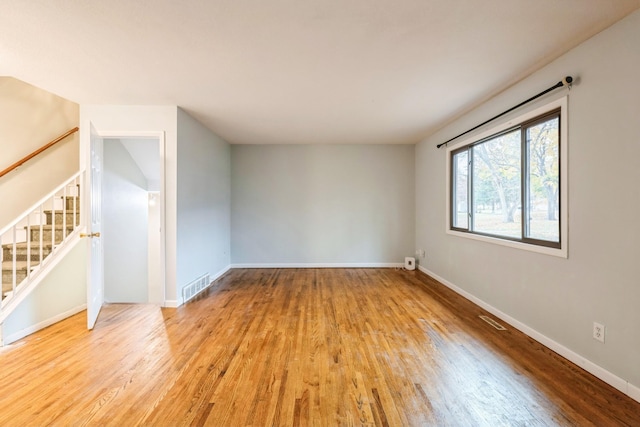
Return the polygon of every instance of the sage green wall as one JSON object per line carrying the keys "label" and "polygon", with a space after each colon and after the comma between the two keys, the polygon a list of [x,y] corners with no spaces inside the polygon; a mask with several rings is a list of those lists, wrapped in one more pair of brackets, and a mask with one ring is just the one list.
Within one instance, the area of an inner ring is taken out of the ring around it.
{"label": "sage green wall", "polygon": [[412,256],[414,252],[414,145],[357,145],[233,145],[231,159],[232,179],[231,249],[233,264],[247,265],[266,264],[276,265],[289,264],[371,264],[404,263],[404,256]]}
{"label": "sage green wall", "polygon": [[178,137],[177,156],[177,264],[178,301],[182,301],[180,291],[184,286],[206,273],[213,279],[228,269],[230,262],[230,194],[231,190],[230,175],[230,145],[212,132],[183,110],[178,107],[177,118],[177,133]]}

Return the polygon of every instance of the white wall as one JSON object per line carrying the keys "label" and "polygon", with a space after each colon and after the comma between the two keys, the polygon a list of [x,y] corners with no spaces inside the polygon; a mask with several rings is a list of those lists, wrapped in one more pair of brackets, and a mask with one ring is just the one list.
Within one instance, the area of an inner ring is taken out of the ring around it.
{"label": "white wall", "polygon": [[403,263],[405,256],[414,256],[414,145],[232,145],[232,264],[360,264]]}
{"label": "white wall", "polygon": [[148,303],[148,203],[147,180],[129,153],[118,139],[105,139],[103,157],[102,226],[102,234],[104,258],[104,293],[106,302],[117,303]]}
{"label": "white wall", "polygon": [[140,133],[163,132],[165,136],[165,156],[162,160],[165,174],[165,219],[166,227],[165,232],[166,246],[165,259],[166,281],[166,291],[165,296],[168,305],[177,305],[176,274],[176,209],[177,197],[176,193],[177,159],[177,106],[129,106],[107,105],[81,105],[80,110],[81,135],[80,160],[83,167],[89,159],[87,150],[89,145],[91,124],[98,132],[106,132],[117,133],[121,136],[139,136]]}
{"label": "white wall", "polygon": [[[45,91],[10,77],[0,77],[0,156],[0,170],[3,170],[27,155],[74,127],[78,125],[78,105]],[[53,147],[26,163],[17,170],[0,178],[0,228],[14,219],[56,187],[79,170],[78,147],[78,135],[74,134]]]}
{"label": "white wall", "polygon": [[179,298],[181,288],[207,272],[211,275],[212,279],[228,269],[230,261],[230,145],[218,137],[181,109],[178,110],[177,217],[177,279]]}
{"label": "white wall", "polygon": [[[426,249],[426,259],[420,262],[427,269],[572,352],[617,376],[623,389],[626,381],[631,382],[630,393],[640,400],[640,318],[639,251],[640,222],[637,218],[640,207],[640,85],[637,80],[640,73],[640,12],[636,12],[617,24],[584,43],[491,101],[467,114],[416,147],[416,247]],[[571,75],[578,79],[569,95],[569,196],[569,259],[563,259],[457,237],[445,234],[445,150],[435,146],[559,81],[566,75]],[[592,324],[595,320],[606,325],[606,344],[592,340]]]}
{"label": "white wall", "polygon": [[5,343],[8,344],[34,332],[81,311],[86,308],[86,252],[87,239],[81,239],[71,244],[75,245],[70,251],[39,285],[8,317],[2,326]]}

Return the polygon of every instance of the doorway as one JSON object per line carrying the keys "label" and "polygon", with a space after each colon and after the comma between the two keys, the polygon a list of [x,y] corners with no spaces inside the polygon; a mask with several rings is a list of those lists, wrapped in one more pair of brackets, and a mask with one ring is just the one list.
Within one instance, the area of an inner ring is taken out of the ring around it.
{"label": "doorway", "polygon": [[165,299],[164,284],[163,205],[163,138],[150,136],[104,136],[103,153],[102,218],[104,265],[104,301],[108,303],[149,303],[164,305]]}

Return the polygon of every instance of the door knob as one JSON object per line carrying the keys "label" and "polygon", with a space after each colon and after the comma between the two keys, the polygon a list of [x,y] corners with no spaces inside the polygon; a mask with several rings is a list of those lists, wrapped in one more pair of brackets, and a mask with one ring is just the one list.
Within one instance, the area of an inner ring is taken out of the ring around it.
{"label": "door knob", "polygon": [[91,237],[100,237],[100,232],[97,232],[88,234],[84,233],[80,233],[80,238]]}

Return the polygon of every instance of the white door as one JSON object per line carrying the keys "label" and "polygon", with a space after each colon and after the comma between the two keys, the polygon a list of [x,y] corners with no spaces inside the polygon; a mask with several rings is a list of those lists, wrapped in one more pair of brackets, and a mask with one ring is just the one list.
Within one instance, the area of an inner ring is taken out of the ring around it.
{"label": "white door", "polygon": [[87,307],[87,321],[88,329],[93,329],[104,301],[104,285],[103,256],[101,232],[101,216],[103,153],[103,140],[91,125],[90,144],[90,158],[88,175],[89,201],[89,213],[87,225],[87,233],[90,247],[89,251],[88,270]]}

